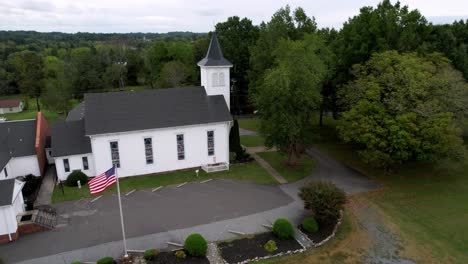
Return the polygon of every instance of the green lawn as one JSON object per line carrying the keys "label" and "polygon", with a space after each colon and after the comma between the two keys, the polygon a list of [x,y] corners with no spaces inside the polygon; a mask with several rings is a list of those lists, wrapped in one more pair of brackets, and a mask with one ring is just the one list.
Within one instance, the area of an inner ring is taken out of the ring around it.
{"label": "green lawn", "polygon": [[243,119],[238,119],[239,127],[247,130],[254,131],[259,131],[260,123],[259,119],[255,118],[241,118]]}
{"label": "green lawn", "polygon": [[[1,114],[0,113],[0,117],[6,117],[8,121],[18,120],[33,119],[37,118],[36,101],[34,98],[27,98],[27,109],[19,113]],[[64,119],[64,115],[62,113],[61,115],[56,112],[48,110],[41,103],[41,111],[45,116],[49,122],[54,122],[61,119]],[[0,96],[0,100],[5,99],[18,99],[25,100],[25,97],[22,95],[13,95],[9,96]],[[72,104],[75,105],[79,102],[73,100]]]}
{"label": "green lawn", "polygon": [[299,161],[297,167],[292,168],[285,164],[287,160],[287,155],[276,151],[272,151],[270,152],[261,152],[257,154],[266,161],[280,174],[289,182],[294,182],[304,178],[305,177],[309,176],[312,172],[316,165],[314,160],[307,155],[303,155]]}
{"label": "green lawn", "polygon": [[[160,186],[172,185],[192,181],[200,181],[211,178],[215,179],[219,178],[230,179],[253,182],[263,184],[277,184],[276,180],[269,175],[262,167],[255,162],[244,164],[233,164],[228,172],[226,171],[208,174],[201,170],[200,170],[198,179],[193,170],[187,171],[181,171],[164,174],[142,176],[125,178],[120,181],[121,192],[127,192],[134,189],[145,189],[154,188]],[[65,195],[63,195],[61,190],[58,186],[54,190],[52,198],[52,203],[91,197],[88,186],[84,186],[81,190],[76,187],[64,187],[64,188]],[[108,194],[116,192],[116,186],[114,185],[104,192],[102,194]]]}
{"label": "green lawn", "polygon": [[405,236],[414,241],[417,245],[427,249],[443,263],[468,263],[468,159],[461,162],[447,161],[442,164],[410,164],[400,169],[398,173],[388,175],[379,170],[370,168],[356,157],[356,153],[350,146],[338,143],[332,124],[320,131],[321,138],[314,144],[323,151],[379,181],[385,185],[384,190],[377,195],[369,195],[369,199],[380,207],[400,229]]}
{"label": "green lawn", "polygon": [[243,135],[245,136],[240,136],[240,140],[242,145],[246,147],[254,147],[263,146],[264,144],[264,138],[260,136]]}

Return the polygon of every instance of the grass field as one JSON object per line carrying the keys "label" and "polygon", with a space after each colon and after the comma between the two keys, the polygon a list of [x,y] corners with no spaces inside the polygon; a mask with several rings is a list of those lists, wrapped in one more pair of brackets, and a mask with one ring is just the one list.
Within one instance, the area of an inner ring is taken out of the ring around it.
{"label": "grass field", "polygon": [[401,230],[405,237],[414,241],[417,245],[433,253],[434,257],[445,263],[468,263],[468,161],[466,160],[460,162],[448,161],[438,164],[410,164],[404,167],[397,173],[389,175],[377,169],[372,169],[357,158],[356,152],[347,145],[338,143],[333,125],[321,129],[320,138],[315,145],[321,150],[357,169],[370,177],[382,182],[385,187],[382,191],[369,197],[370,200],[380,207]]}
{"label": "grass field", "polygon": [[254,131],[259,131],[260,124],[258,119],[254,118],[241,118],[243,119],[238,119],[239,127],[240,127],[247,130]]}
{"label": "grass field", "polygon": [[[244,164],[237,164],[231,165],[230,170],[226,171],[208,174],[201,170],[200,170],[198,179],[193,170],[187,171],[181,171],[163,174],[124,178],[120,182],[121,192],[127,192],[134,189],[146,189],[169,185],[179,184],[185,182],[196,181],[200,181],[211,178],[215,179],[219,178],[240,180],[263,184],[277,184],[276,180],[269,175],[262,167],[255,162]],[[92,197],[87,185],[80,189],[76,187],[70,187],[64,186],[64,190],[65,194],[62,194],[61,188],[57,187],[53,191],[52,202],[55,203],[64,201]],[[103,194],[108,194],[116,192],[116,188],[115,185],[105,191]]]}
{"label": "grass field", "polygon": [[240,136],[240,140],[242,145],[246,147],[252,147],[263,146],[264,144],[264,138],[260,136],[246,135],[242,135],[244,136]]}
{"label": "grass field", "polygon": [[316,165],[315,161],[308,156],[304,154],[299,161],[297,167],[293,168],[286,165],[287,155],[276,151],[271,151],[269,152],[262,152],[257,154],[266,161],[280,174],[289,182],[294,182],[304,178],[305,177],[311,175],[312,172]]}

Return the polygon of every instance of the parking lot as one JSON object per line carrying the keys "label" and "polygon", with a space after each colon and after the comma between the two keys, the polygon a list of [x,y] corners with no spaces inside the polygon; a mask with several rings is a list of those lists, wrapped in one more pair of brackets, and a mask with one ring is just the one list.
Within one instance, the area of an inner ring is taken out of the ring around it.
{"label": "parking lot", "polygon": [[[174,186],[165,187],[153,192],[152,190],[138,190],[128,195],[122,194],[122,201],[127,237],[134,237],[215,222],[265,211],[292,203],[293,199],[282,191],[278,186],[263,185],[227,180],[214,180],[203,183],[188,183],[180,187]],[[108,195],[91,202],[92,198],[60,203],[54,205],[59,216],[59,222],[56,230],[23,236],[15,242],[0,247],[0,255],[10,262],[14,262],[92,246],[121,239],[121,234],[117,195]],[[23,254],[26,249],[29,254]]]}

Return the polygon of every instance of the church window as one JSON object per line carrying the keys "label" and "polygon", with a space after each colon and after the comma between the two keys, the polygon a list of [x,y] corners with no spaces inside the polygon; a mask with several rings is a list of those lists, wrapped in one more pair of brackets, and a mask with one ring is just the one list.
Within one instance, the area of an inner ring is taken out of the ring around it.
{"label": "church window", "polygon": [[177,140],[177,150],[178,160],[184,160],[185,158],[184,138],[184,137],[183,133],[176,136]]}
{"label": "church window", "polygon": [[223,86],[225,85],[224,74],[225,73],[219,73],[219,80],[218,84],[219,86]]}
{"label": "church window", "polygon": [[146,159],[146,164],[153,164],[153,151],[152,142],[152,138],[144,138],[145,153]]}
{"label": "church window", "polygon": [[112,164],[114,165],[118,168],[120,168],[120,164],[119,149],[118,143],[117,141],[113,141],[111,142],[110,143],[111,154]]}
{"label": "church window", "polygon": [[217,73],[213,73],[212,76],[212,86],[218,86],[218,75]]}
{"label": "church window", "polygon": [[207,140],[208,152],[208,156],[213,156],[214,154],[214,131],[207,131]]}

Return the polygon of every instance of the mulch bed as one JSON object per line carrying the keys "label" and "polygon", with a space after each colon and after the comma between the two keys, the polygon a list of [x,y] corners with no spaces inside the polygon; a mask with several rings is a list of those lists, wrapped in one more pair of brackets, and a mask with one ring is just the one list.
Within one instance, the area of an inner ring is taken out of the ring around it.
{"label": "mulch bed", "polygon": [[297,226],[303,233],[307,235],[309,239],[313,241],[316,244],[321,242],[331,235],[338,221],[339,220],[336,220],[332,222],[327,224],[320,224],[319,226],[319,230],[315,233],[310,233],[303,229],[302,225]]}
{"label": "mulch bed", "polygon": [[[295,239],[285,240],[281,240],[276,237],[272,232],[268,232],[249,237],[240,239],[227,242],[222,242],[217,245],[221,253],[221,256],[229,263],[235,263],[250,259],[257,257],[264,257],[270,255],[275,255],[279,253],[284,253],[288,251],[292,251],[302,249],[302,247]],[[263,246],[270,240],[274,240],[278,248],[276,251],[271,253],[266,251]]]}
{"label": "mulch bed", "polygon": [[208,258],[204,257],[196,257],[188,256],[187,254],[186,258],[182,259],[178,258],[175,256],[175,252],[159,252],[157,256],[156,256],[154,260],[153,260],[146,263],[157,264],[209,264]]}

